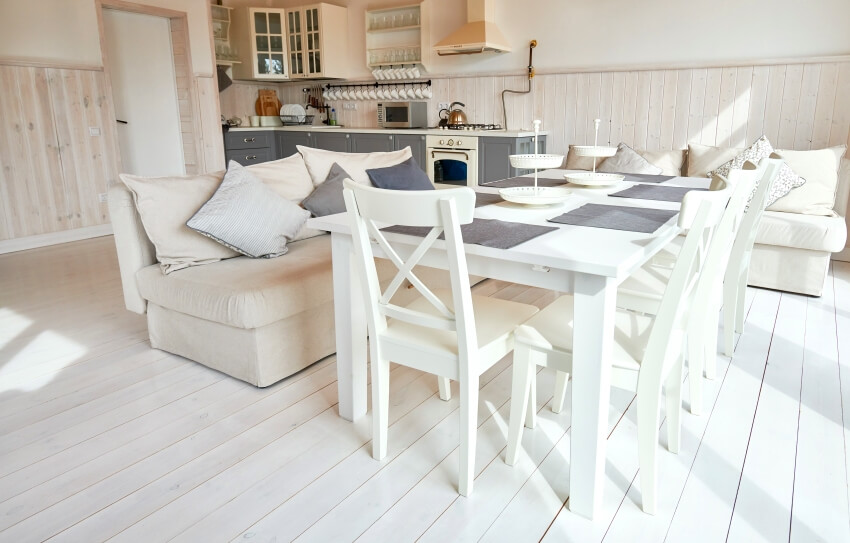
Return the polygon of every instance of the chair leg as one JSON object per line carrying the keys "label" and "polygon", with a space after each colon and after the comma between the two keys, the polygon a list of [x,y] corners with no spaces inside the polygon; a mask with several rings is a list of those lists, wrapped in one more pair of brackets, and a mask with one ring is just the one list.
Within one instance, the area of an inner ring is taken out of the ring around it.
{"label": "chair leg", "polygon": [[477,374],[473,376],[461,374],[460,381],[460,458],[458,490],[461,495],[468,496],[472,493],[473,486],[477,430],[477,414],[479,387],[479,378]]}
{"label": "chair leg", "polygon": [[657,506],[657,482],[656,478],[657,464],[657,448],[659,432],[658,423],[658,412],[660,401],[660,390],[648,390],[642,395],[639,387],[637,398],[637,408],[640,478],[641,485],[642,507],[643,511],[649,514],[655,514]]}
{"label": "chair leg", "polygon": [[562,411],[565,399],[569,377],[569,373],[557,370],[556,371],[556,378],[554,391],[554,395],[552,401],[552,411],[555,413],[559,413]]}
{"label": "chair leg", "polygon": [[[667,378],[665,385],[668,450],[673,453],[678,454],[681,442],[681,414],[682,392],[683,360],[680,358],[674,365]],[[701,384],[702,377],[700,375],[699,379]]]}
{"label": "chair leg", "polygon": [[688,373],[690,396],[690,412],[695,415],[701,415],[702,411],[703,381],[703,375],[705,364],[704,350],[701,345],[704,341],[702,330],[700,326],[693,326],[688,330],[687,341],[688,363],[689,373]]}
{"label": "chair leg", "polygon": [[737,298],[736,294],[737,284],[731,280],[724,283],[723,292],[723,312],[724,344],[724,355],[730,357],[733,355],[734,347],[734,339],[735,317],[737,306],[736,302]]}
{"label": "chair leg", "polygon": [[747,280],[746,271],[743,271],[739,279],[737,289],[737,299],[735,303],[735,325],[734,329],[736,333],[742,334],[744,330],[745,310]]}
{"label": "chair leg", "polygon": [[[714,319],[708,318],[704,324],[703,339],[703,345],[705,373],[707,378],[713,380],[716,376],[717,342],[718,344],[718,322]],[[709,310],[709,315],[718,315],[713,306]]]}
{"label": "chair leg", "polygon": [[387,454],[387,438],[389,398],[389,375],[390,365],[389,361],[378,356],[373,356],[371,364],[372,376],[372,405],[373,415],[372,430],[373,436],[372,455],[375,460],[382,460]]}
{"label": "chair leg", "polygon": [[527,406],[525,418],[525,427],[532,429],[536,427],[536,416],[537,412],[536,407],[537,403],[536,384],[536,369],[533,356],[544,356],[540,353],[532,353],[529,357],[529,363],[527,364],[530,369]]}
{"label": "chair leg", "polygon": [[447,401],[451,400],[451,396],[450,379],[445,377],[438,376],[439,396],[441,400]]}
{"label": "chair leg", "polygon": [[511,396],[511,408],[507,447],[505,461],[507,465],[514,465],[517,459],[523,431],[523,424],[526,418],[529,407],[530,392],[534,385],[535,365],[532,363],[528,347],[517,345],[514,352],[512,389]]}

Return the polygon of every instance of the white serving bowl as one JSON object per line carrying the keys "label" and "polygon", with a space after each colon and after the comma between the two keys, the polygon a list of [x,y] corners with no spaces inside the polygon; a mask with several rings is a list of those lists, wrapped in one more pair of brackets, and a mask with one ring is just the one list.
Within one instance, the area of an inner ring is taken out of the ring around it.
{"label": "white serving bowl", "polygon": [[515,168],[522,169],[548,169],[559,168],[563,165],[564,155],[544,154],[523,154],[519,155],[509,155],[511,165]]}

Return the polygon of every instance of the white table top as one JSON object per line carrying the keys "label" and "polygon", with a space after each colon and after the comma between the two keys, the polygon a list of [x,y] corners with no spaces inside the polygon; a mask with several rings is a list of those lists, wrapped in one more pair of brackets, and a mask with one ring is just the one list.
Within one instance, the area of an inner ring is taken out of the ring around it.
{"label": "white table top", "polygon": [[[469,244],[465,246],[467,254],[528,264],[575,272],[611,277],[619,281],[623,280],[681,232],[674,217],[652,234],[550,223],[546,220],[591,202],[610,205],[644,207],[663,209],[679,209],[679,203],[608,197],[609,193],[625,189],[636,184],[625,181],[610,187],[589,189],[569,185],[574,195],[563,203],[550,206],[531,207],[505,202],[477,208],[474,217],[559,227],[558,231],[545,234],[508,250]],[[350,233],[345,213],[310,219],[307,224],[311,228],[339,233]],[[699,188],[707,188],[709,179],[677,177],[661,184]],[[550,170],[539,173],[540,177],[561,178],[567,170]],[[406,237],[414,245],[419,241],[399,234],[388,234],[388,239],[403,243]],[[479,192],[499,192],[495,188],[477,187]]]}

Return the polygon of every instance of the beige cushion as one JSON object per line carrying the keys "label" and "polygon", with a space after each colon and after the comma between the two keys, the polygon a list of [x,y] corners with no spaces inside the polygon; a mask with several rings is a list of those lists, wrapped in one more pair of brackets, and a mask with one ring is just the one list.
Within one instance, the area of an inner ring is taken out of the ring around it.
{"label": "beige cushion", "polygon": [[185,224],[213,195],[223,179],[224,171],[203,175],[148,178],[121,173],[120,178],[133,194],[135,204],[146,233],[156,250],[156,257],[164,274],[192,266],[197,266],[235,257],[238,253],[190,229]]}
{"label": "beige cushion", "polygon": [[304,311],[333,298],[332,287],[330,236],[323,236],[291,243],[287,254],[277,259],[251,259],[246,257],[234,258],[208,266],[190,268],[165,276],[154,266],[144,268],[135,275],[139,290],[144,298],[162,307],[208,320],[242,328],[260,327]]}
{"label": "beige cushion", "polygon": [[688,144],[688,156],[687,177],[706,177],[708,172],[733,159],[744,150],[741,148],[723,148],[698,144]]}
{"label": "beige cushion", "polygon": [[844,248],[847,234],[844,219],[840,217],[815,216],[796,213],[788,213],[772,211],[766,211],[760,223],[755,242],[756,244],[783,246],[817,251],[838,252]]}
{"label": "beige cushion", "polygon": [[597,167],[597,171],[608,173],[621,173],[660,175],[663,169],[650,163],[643,157],[626,144],[620,143],[615,154],[611,157],[606,159],[604,163]]}
{"label": "beige cushion", "polygon": [[685,150],[669,150],[657,151],[635,150],[650,163],[662,169],[661,175],[670,175],[681,176],[683,163],[685,158]]}
{"label": "beige cushion", "polygon": [[[594,157],[583,156],[577,155],[573,149],[574,145],[570,145],[567,156],[565,168],[569,170],[592,170]],[[597,158],[597,169],[607,158]]]}
{"label": "beige cushion", "polygon": [[246,169],[283,197],[298,204],[313,191],[314,187],[308,170],[302,156],[298,153],[283,159],[247,166]]}
{"label": "beige cushion", "polygon": [[409,147],[392,152],[356,153],[343,153],[300,146],[296,146],[302,156],[309,172],[314,186],[318,186],[326,180],[333,164],[338,163],[342,169],[349,173],[354,181],[364,185],[373,186],[365,170],[369,169],[393,166],[413,157]]}
{"label": "beige cushion", "polygon": [[804,185],[794,189],[768,207],[767,210],[829,216],[834,214],[835,198],[838,179],[838,168],[840,160],[846,150],[846,145],[832,148],[812,151],[801,151],[783,150],[776,153],[797,174],[807,180]]}

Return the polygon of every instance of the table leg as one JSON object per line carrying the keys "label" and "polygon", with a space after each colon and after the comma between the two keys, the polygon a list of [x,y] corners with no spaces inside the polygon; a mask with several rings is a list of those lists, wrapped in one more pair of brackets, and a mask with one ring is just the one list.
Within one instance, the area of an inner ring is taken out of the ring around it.
{"label": "table leg", "polygon": [[367,413],[367,366],[366,362],[367,342],[366,318],[363,305],[358,270],[354,259],[351,235],[332,233],[331,237],[332,249],[335,329],[338,383],[339,414],[343,418],[353,421]]}
{"label": "table leg", "polygon": [[612,279],[579,273],[576,277],[574,303],[573,378],[569,508],[574,512],[592,519],[601,507],[606,450],[608,407],[610,392],[610,361],[612,349],[617,286]]}

